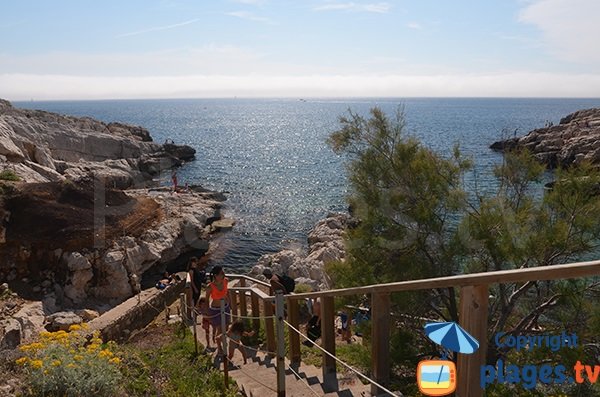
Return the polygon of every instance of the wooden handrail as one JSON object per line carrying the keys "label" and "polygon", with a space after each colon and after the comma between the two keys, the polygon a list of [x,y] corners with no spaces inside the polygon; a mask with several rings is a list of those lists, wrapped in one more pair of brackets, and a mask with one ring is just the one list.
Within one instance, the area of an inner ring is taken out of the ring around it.
{"label": "wooden handrail", "polygon": [[270,287],[270,284],[266,282],[256,279],[246,275],[238,274],[226,274],[227,279],[235,279],[246,280],[251,282],[257,284],[267,287]]}
{"label": "wooden handrail", "polygon": [[583,262],[560,265],[538,266],[540,267],[468,274],[417,280],[413,280],[357,287],[288,295],[286,297],[293,300],[297,299],[314,298],[320,297],[357,295],[377,293],[388,293],[440,288],[457,287],[519,282],[553,280],[595,276],[600,275],[600,260]]}
{"label": "wooden handrail", "polygon": [[[322,320],[323,332],[322,343],[328,352],[335,352],[333,321],[334,297],[371,294],[373,312],[371,336],[374,342],[371,369],[375,380],[383,384],[389,381],[389,359],[388,355],[390,326],[389,311],[389,294],[399,292],[441,288],[460,287],[461,293],[460,321],[464,328],[480,341],[481,348],[477,354],[459,357],[458,368],[462,373],[456,394],[461,397],[468,396],[483,396],[483,391],[479,385],[478,376],[480,367],[485,361],[487,329],[488,286],[493,284],[552,280],[600,276],[600,260],[592,261],[509,270],[479,273],[405,281],[358,287],[286,295],[290,319],[294,326],[298,327],[298,301],[307,298],[322,298]],[[257,288],[242,287],[231,287],[235,294],[244,295],[250,290],[253,317],[259,315],[259,301],[261,301],[264,315],[272,317],[274,297]],[[290,340],[290,359],[294,362],[300,362],[300,339],[295,335]],[[265,320],[268,351],[274,351],[275,344],[272,319]],[[266,287],[271,287],[268,283],[243,275],[228,274],[229,279],[238,279]],[[335,365],[324,358],[323,366],[324,376],[330,371],[335,371]],[[380,391],[377,387],[372,386],[372,393],[377,395]],[[253,326],[258,329],[260,323],[256,319]]]}

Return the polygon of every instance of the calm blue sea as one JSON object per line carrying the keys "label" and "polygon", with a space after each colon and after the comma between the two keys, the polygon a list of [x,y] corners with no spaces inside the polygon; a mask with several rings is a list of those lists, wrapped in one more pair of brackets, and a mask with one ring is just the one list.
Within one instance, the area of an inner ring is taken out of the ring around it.
{"label": "calm blue sea", "polygon": [[443,153],[450,153],[454,143],[459,143],[464,153],[473,157],[477,171],[467,179],[470,188],[486,189],[493,185],[490,171],[502,158],[488,148],[491,143],[515,132],[521,135],[550,121],[557,125],[560,118],[576,110],[600,106],[600,99],[407,99],[329,99],[324,100],[270,99],[117,100],[91,101],[15,102],[14,106],[47,110],[64,114],[93,117],[107,122],[116,121],[140,125],[149,129],[155,141],[162,142],[166,139],[196,147],[198,160],[185,165],[179,173],[181,183],[200,184],[212,189],[229,192],[225,212],[238,220],[234,230],[218,240],[220,255],[212,262],[240,270],[250,267],[260,255],[288,247],[303,247],[306,243],[306,232],[329,212],[345,210],[346,181],[343,158],[334,154],[324,141],[338,126],[338,118],[350,109],[366,115],[371,107],[378,106],[392,115],[403,105],[409,133],[418,137],[427,145]]}

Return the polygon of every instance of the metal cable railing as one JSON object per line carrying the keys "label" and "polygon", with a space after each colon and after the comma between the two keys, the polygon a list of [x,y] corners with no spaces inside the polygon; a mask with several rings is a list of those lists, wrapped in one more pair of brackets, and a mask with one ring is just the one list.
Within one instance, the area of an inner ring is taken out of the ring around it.
{"label": "metal cable railing", "polygon": [[268,316],[246,316],[235,314],[229,313],[225,313],[225,315],[232,317],[243,319],[254,320],[259,319],[275,319],[275,317],[274,315]]}
{"label": "metal cable railing", "polygon": [[[283,324],[287,325],[289,329],[297,334],[304,339],[313,342],[314,346],[322,352],[364,380],[375,386],[381,391],[393,396],[398,396],[398,395],[354,368],[320,346],[316,344],[307,336],[289,322],[283,318],[283,299],[279,296],[280,300],[275,299],[276,307],[282,312],[278,315],[260,316],[250,316],[227,312],[225,309],[231,307],[222,302],[221,312],[213,315],[202,314],[198,308],[189,306],[184,298],[181,300],[186,313],[190,310],[195,321],[197,315],[201,315],[206,319],[212,319],[221,316],[222,320],[221,325],[226,326],[225,321],[225,317],[250,320],[277,320],[281,325],[280,329],[283,329]],[[235,344],[240,344],[228,336],[225,328],[221,332],[220,350],[220,354],[222,354],[224,365],[228,362],[243,373],[261,385],[275,392],[275,390],[256,379],[242,369],[242,367],[233,363],[225,352],[228,352],[227,342]],[[278,367],[289,369],[299,381],[309,388],[313,394],[319,395],[301,375],[288,364],[284,364],[285,350],[285,346],[278,346]],[[248,351],[269,355],[274,354],[274,352],[251,347],[242,344],[242,347]],[[227,367],[225,371],[227,374]]]}
{"label": "metal cable railing", "polygon": [[307,336],[297,329],[287,321],[283,319],[283,322],[289,326],[289,328],[305,339],[313,342],[313,346],[317,347],[320,350],[327,355],[335,360],[339,363],[359,376],[370,383],[373,384],[379,388],[392,396],[398,396],[398,395],[366,376],[356,369],[349,365],[344,362],[320,346],[316,344]]}

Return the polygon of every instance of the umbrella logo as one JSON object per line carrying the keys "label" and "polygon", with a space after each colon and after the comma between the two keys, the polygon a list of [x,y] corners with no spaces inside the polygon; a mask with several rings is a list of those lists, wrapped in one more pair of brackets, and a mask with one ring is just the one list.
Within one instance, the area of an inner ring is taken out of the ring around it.
{"label": "umbrella logo", "polygon": [[425,325],[425,334],[435,343],[442,346],[447,349],[454,352],[466,354],[472,354],[479,348],[479,342],[462,328],[454,322],[441,322],[439,323],[429,323]]}
{"label": "umbrella logo", "polygon": [[[446,354],[443,352],[443,358],[435,360],[424,360],[419,362],[417,370],[417,383],[421,392],[425,395],[432,396],[442,396],[450,394],[454,392],[456,388],[456,367],[453,361],[446,360]],[[428,338],[445,349],[451,351],[464,354],[472,354],[479,348],[479,342],[455,322],[441,322],[439,323],[429,323],[425,325],[425,332]]]}

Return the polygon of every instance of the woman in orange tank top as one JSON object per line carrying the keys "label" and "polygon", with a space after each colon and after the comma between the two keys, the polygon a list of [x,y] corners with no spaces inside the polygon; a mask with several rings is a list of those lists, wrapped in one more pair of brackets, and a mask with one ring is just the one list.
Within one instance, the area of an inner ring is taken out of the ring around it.
{"label": "woman in orange tank top", "polygon": [[[214,266],[211,272],[212,281],[208,285],[206,291],[206,298],[208,302],[210,297],[209,315],[211,323],[216,331],[213,335],[213,341],[216,341],[216,336],[220,335],[223,331],[221,328],[221,317],[220,313],[221,299],[225,299],[225,313],[231,313],[230,312],[228,289],[228,280],[225,276],[222,266]],[[229,316],[225,314],[226,324],[229,324]]]}

